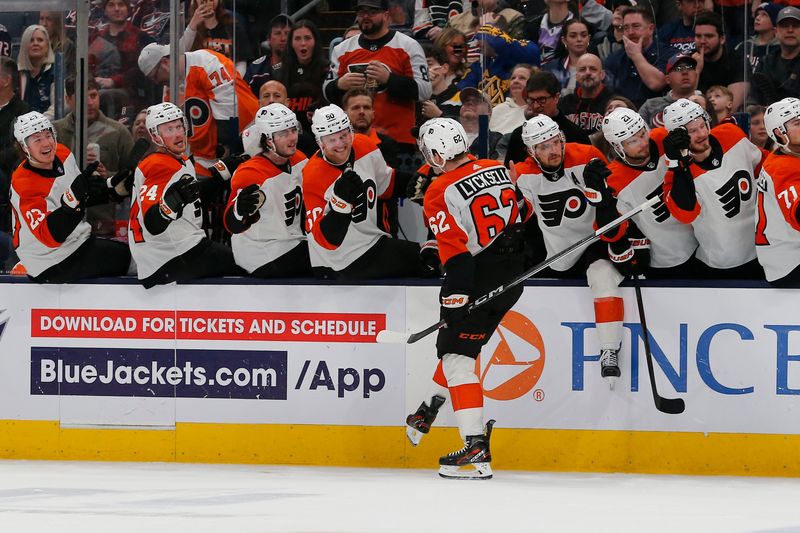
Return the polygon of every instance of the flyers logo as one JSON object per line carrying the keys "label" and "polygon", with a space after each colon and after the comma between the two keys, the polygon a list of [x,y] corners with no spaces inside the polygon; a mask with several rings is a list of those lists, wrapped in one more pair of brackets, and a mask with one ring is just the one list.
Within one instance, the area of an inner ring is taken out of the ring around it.
{"label": "flyers logo", "polygon": [[375,206],[377,198],[377,187],[375,181],[371,179],[366,179],[364,182],[364,194],[359,196],[353,208],[352,220],[355,224],[366,220],[370,209],[371,209]]}
{"label": "flyers logo", "polygon": [[[545,347],[541,334],[533,323],[525,316],[512,310],[507,313],[496,330],[496,334],[501,339],[487,361],[486,354],[479,355],[476,369],[486,397],[500,401],[507,401],[519,398],[532,391],[542,375],[545,362]],[[483,359],[486,363],[485,368],[480,372]]]}
{"label": "flyers logo", "polygon": [[539,195],[539,213],[545,225],[549,227],[555,227],[560,225],[564,217],[575,219],[579,218],[585,213],[587,204],[584,196],[582,192],[576,189],[567,190],[545,195]]}
{"label": "flyers logo", "polygon": [[211,111],[207,102],[201,99],[194,97],[187,98],[184,104],[184,113],[188,120],[188,127],[187,136],[192,138],[195,129],[200,128],[208,124],[211,117]]}
{"label": "flyers logo", "polygon": [[301,214],[303,210],[303,203],[302,190],[300,186],[297,186],[294,190],[284,193],[285,225],[288,227],[292,226],[295,220],[295,218]]}
{"label": "flyers logo", "polygon": [[662,223],[668,220],[670,216],[667,206],[664,202],[663,183],[658,185],[658,187],[650,193],[646,195],[646,199],[651,199],[655,197],[659,197],[659,201],[655,203],[651,209],[656,222]]}
{"label": "flyers logo", "polygon": [[744,170],[739,170],[721,187],[715,191],[719,198],[727,218],[732,218],[738,215],[741,211],[742,203],[748,201],[752,196],[752,186],[750,174]]}

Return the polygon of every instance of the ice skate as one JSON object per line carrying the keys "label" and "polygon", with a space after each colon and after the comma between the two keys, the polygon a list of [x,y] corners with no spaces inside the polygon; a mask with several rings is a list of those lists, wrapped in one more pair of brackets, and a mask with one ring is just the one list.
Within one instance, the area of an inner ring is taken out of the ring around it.
{"label": "ice skate", "polygon": [[495,420],[488,420],[484,434],[467,436],[465,446],[460,450],[441,457],[439,461],[440,465],[439,474],[442,478],[453,479],[491,479],[493,475],[491,467],[490,439],[492,430]]}
{"label": "ice skate", "polygon": [[409,414],[406,420],[407,427],[406,430],[407,437],[413,446],[417,446],[424,435],[430,431],[431,426],[435,420],[439,410],[446,400],[443,396],[435,395],[430,399],[430,405],[424,402],[420,406],[415,413]]}
{"label": "ice skate", "polygon": [[620,348],[614,349],[602,349],[600,354],[601,372],[601,376],[607,379],[609,384],[610,389],[613,389],[617,378],[621,376],[620,369],[618,365],[618,355]]}

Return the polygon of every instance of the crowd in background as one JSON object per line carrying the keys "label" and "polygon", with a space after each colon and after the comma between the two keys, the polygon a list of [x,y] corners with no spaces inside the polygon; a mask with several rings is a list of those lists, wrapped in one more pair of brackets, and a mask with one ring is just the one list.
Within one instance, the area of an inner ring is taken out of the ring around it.
{"label": "crowd in background", "polygon": [[[309,127],[313,112],[331,102],[343,107],[356,131],[375,138],[390,166],[413,174],[422,163],[413,135],[413,127],[435,117],[455,117],[464,126],[471,149],[478,153],[480,115],[489,115],[488,156],[512,165],[528,157],[520,133],[525,120],[542,113],[556,121],[568,141],[594,145],[612,160],[615,156],[600,132],[603,117],[618,106],[637,110],[651,128],[663,126],[663,109],[683,97],[697,102],[707,110],[712,125],[731,122],[742,128],[756,147],[771,149],[763,118],[765,106],[786,97],[800,96],[800,11],[793,0],[759,4],[736,0],[608,0],[604,1],[523,0],[371,0],[359,1],[351,28],[331,42],[324,42],[313,16],[295,21],[274,11],[280,3],[236,1],[236,7],[222,0],[190,0],[179,45],[183,52],[210,50],[230,60],[243,84],[260,107],[277,101],[295,112],[302,131],[297,147],[309,157],[318,149]],[[158,66],[142,71],[143,49],[168,44],[168,4],[153,0],[97,0],[92,3],[88,49],[90,78],[86,86],[87,162],[99,161],[97,173],[106,178],[123,169],[137,139],[149,140],[143,113],[146,107],[169,98],[166,79]],[[10,269],[16,262],[11,243],[12,225],[8,201],[10,176],[24,158],[12,136],[13,119],[32,109],[52,118],[59,142],[75,151],[75,53],[75,12],[41,12],[35,13],[0,13],[0,266]],[[418,72],[392,72],[390,59],[385,72],[343,68],[365,28],[383,23],[386,19],[391,30],[419,43]],[[129,203],[94,206],[85,214],[93,235],[127,241]],[[223,188],[204,200],[203,226],[210,239],[226,244],[230,239],[221,219],[227,196]],[[239,136],[220,134],[208,158],[210,170],[215,159],[229,160],[248,148]],[[239,96],[228,115],[245,123]],[[396,205],[386,209],[394,221],[386,228],[397,234]],[[56,85],[64,78],[64,102],[56,102]],[[197,111],[186,108],[190,129]]]}

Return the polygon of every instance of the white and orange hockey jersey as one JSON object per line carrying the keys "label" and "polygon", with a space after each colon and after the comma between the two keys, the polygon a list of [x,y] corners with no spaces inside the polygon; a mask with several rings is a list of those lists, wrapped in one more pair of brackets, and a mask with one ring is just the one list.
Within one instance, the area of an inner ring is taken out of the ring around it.
{"label": "white and orange hockey jersey", "polygon": [[671,215],[664,202],[663,182],[667,169],[666,161],[663,157],[663,140],[666,135],[665,128],[659,128],[651,131],[651,155],[649,163],[643,167],[632,167],[620,161],[613,161],[608,166],[611,173],[607,181],[617,199],[617,208],[620,213],[624,213],[640,205],[648,199],[658,196],[660,200],[651,209],[647,209],[632,218],[635,224],[651,242],[650,255],[650,266],[657,268],[669,268],[683,264],[689,259],[697,248],[698,244],[691,226],[680,222]]}
{"label": "white and orange hockey jersey", "polygon": [[139,279],[146,279],[170,260],[183,254],[198,244],[205,236],[202,226],[202,211],[200,201],[184,206],[180,217],[169,223],[164,232],[154,235],[149,232],[144,223],[144,216],[151,207],[158,206],[167,188],[183,176],[188,175],[195,179],[194,166],[188,158],[179,159],[161,152],[155,152],[140,162],[135,172],[134,183],[134,196],[131,208],[129,222],[129,244],[132,256],[137,265]]}
{"label": "white and orange hockey jersey", "polygon": [[326,267],[336,271],[341,271],[369,250],[380,238],[390,236],[380,229],[378,222],[377,200],[392,197],[395,180],[395,172],[386,163],[376,144],[363,134],[355,134],[352,149],[352,168],[364,181],[367,199],[358,212],[354,212],[344,240],[340,245],[336,246],[328,242],[322,232],[317,221],[331,210],[329,202],[333,192],[333,184],[342,174],[343,170],[326,162],[318,151],[309,161],[303,169],[303,195],[306,211],[306,228],[309,239],[309,252],[312,267]]}
{"label": "white and orange hockey jersey", "polygon": [[800,201],[798,194],[800,190],[800,161],[796,157],[775,152],[770,154],[765,160],[757,181],[757,208],[755,242],[758,259],[763,268],[768,281],[774,281],[783,278],[794,270],[800,263],[800,224],[798,220]]}
{"label": "white and orange hockey jersey", "polygon": [[[418,88],[418,101],[430,99],[432,89],[427,70],[427,63],[421,46],[413,39],[399,32],[391,32],[385,43],[372,49],[362,47],[360,36],[355,36],[344,41],[335,47],[331,59],[331,67],[324,87],[350,72],[362,72],[369,62],[378,61],[387,67],[391,72],[407,78],[413,78]],[[374,96],[375,117],[373,125],[378,131],[391,137],[400,143],[416,144],[416,140],[411,132],[416,123],[416,102],[410,98],[401,99],[390,96],[384,87],[377,87]]]}
{"label": "white and orange hockey jersey", "polygon": [[752,144],[739,127],[728,123],[712,128],[709,137],[712,153],[702,164],[692,163],[690,169],[696,191],[697,203],[693,210],[687,211],[680,208],[670,196],[673,179],[673,171],[668,171],[665,176],[666,204],[673,216],[680,221],[692,225],[699,246],[696,254],[697,258],[710,267],[724,269],[740,266],[756,258],[756,253],[753,236],[755,209],[754,181],[759,172],[764,154],[759,148]]}
{"label": "white and orange hockey jersey", "polygon": [[515,187],[505,167],[496,160],[479,160],[470,161],[451,171],[445,173],[434,179],[425,194],[423,208],[426,224],[436,237],[441,263],[446,264],[452,257],[468,252],[474,257],[489,246],[501,233],[508,226],[521,222]]}
{"label": "white and orange hockey jersey", "polygon": [[56,159],[53,171],[43,171],[35,169],[25,161],[12,173],[10,195],[13,220],[13,245],[28,274],[34,278],[49,268],[58,264],[75,252],[90,236],[91,226],[83,219],[62,243],[57,242],[50,233],[46,218],[52,212],[61,207],[61,198],[72,182],[81,172],[73,155],[66,146],[58,144],[56,150]]}
{"label": "white and orange hockey jersey", "polygon": [[227,210],[232,209],[240,191],[253,184],[257,184],[266,197],[266,201],[259,211],[260,218],[246,230],[232,235],[231,241],[235,262],[250,273],[284,255],[306,239],[304,232],[304,214],[302,188],[302,172],[309,160],[298,150],[289,160],[289,171],[279,168],[265,156],[258,155],[240,165],[235,172],[231,181],[231,192]]}
{"label": "white and orange hockey jersey", "polygon": [[252,122],[259,107],[257,99],[241,76],[236,70],[231,60],[220,53],[205,49],[185,53],[185,67],[186,71],[184,111],[187,119],[189,144],[196,161],[206,169],[217,160],[217,147],[219,137],[215,120],[228,120],[234,117],[239,119],[239,134]]}
{"label": "white and orange hockey jersey", "polygon": [[[583,178],[583,171],[587,163],[595,158],[605,159],[601,152],[592,146],[566,142],[563,168],[558,178],[554,180],[547,178],[537,163],[530,157],[515,166],[518,175],[517,186],[537,216],[538,225],[542,232],[548,257],[552,256],[591,234],[595,231],[595,208],[588,203],[584,194],[585,184]],[[575,265],[582,254],[572,254],[550,265],[554,270],[565,271]]]}

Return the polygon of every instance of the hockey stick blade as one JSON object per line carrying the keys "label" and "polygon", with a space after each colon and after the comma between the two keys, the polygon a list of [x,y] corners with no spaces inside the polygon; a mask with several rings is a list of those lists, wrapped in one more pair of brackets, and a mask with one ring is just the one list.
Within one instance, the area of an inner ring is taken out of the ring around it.
{"label": "hockey stick blade", "polygon": [[376,342],[383,344],[404,344],[408,342],[409,337],[406,333],[388,330],[382,330],[378,332],[376,338]]}
{"label": "hockey stick blade", "polygon": [[633,282],[642,329],[645,351],[645,355],[650,383],[655,405],[658,410],[667,414],[679,414],[684,412],[685,408],[685,401],[681,398],[665,398],[658,393],[657,388],[654,371],[654,364],[649,339],[649,330],[647,326],[640,282],[637,276],[633,276]]}
{"label": "hockey stick blade", "polygon": [[[490,292],[478,298],[473,302],[469,304],[467,311],[462,317],[466,316],[475,309],[515,287],[559,260],[587,246],[600,238],[603,234],[625,222],[646,209],[650,208],[659,201],[660,197],[656,195],[597,230],[592,234],[584,238],[528,270],[509,282],[494,289]],[[447,325],[447,320],[443,319],[438,322],[418,332],[408,335],[406,342],[412,344]]]}

